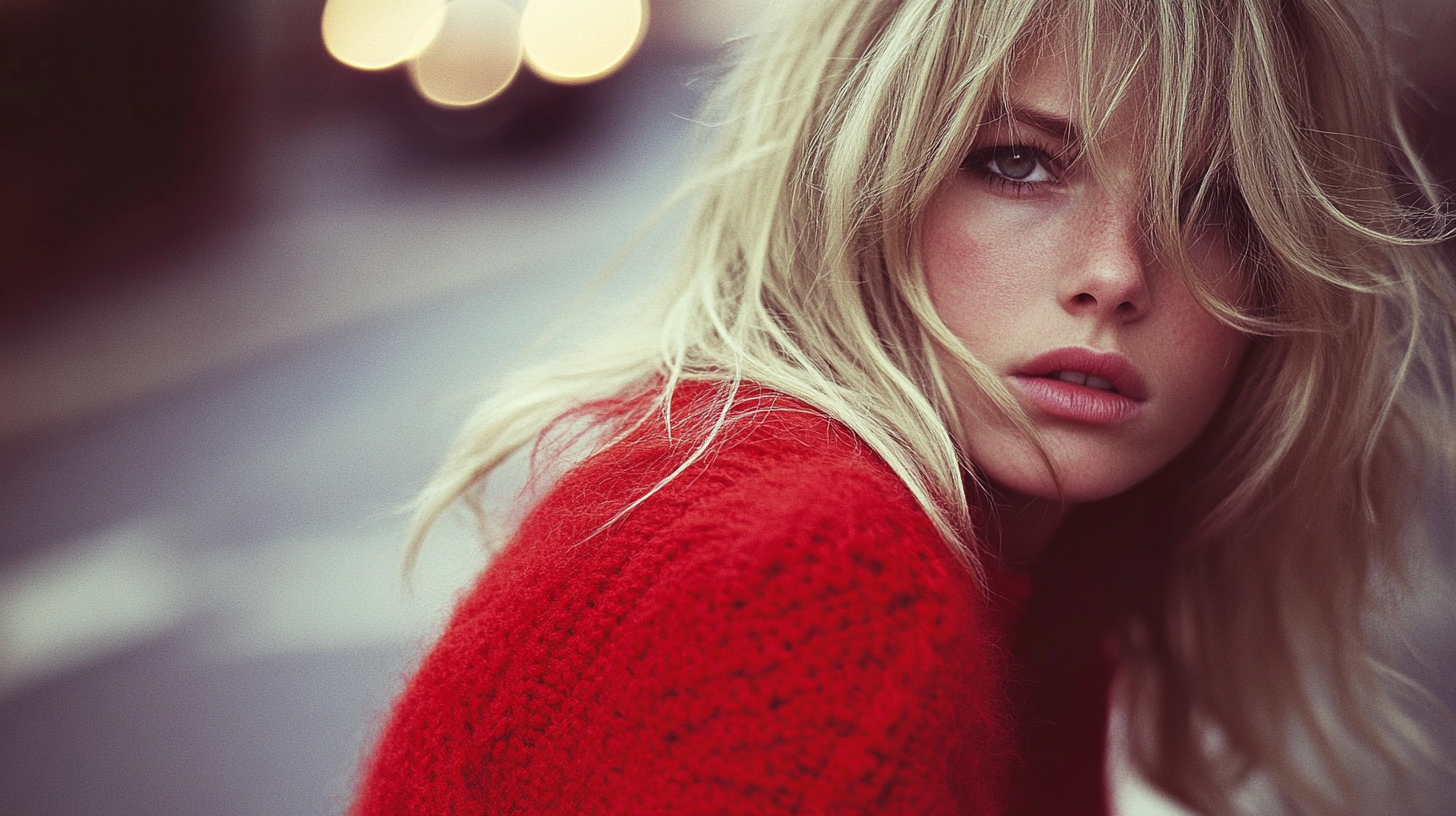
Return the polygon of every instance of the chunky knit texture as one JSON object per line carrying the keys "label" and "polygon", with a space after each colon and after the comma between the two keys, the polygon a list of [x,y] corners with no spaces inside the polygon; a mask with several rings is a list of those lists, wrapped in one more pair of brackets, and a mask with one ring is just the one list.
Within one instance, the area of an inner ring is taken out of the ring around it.
{"label": "chunky knit texture", "polygon": [[684,444],[651,427],[570,471],[525,520],[514,539],[457,609],[442,638],[399,700],[360,788],[355,814],[1003,814],[1014,737],[1003,689],[1005,647],[997,617],[889,467],[842,427],[797,403],[761,395],[751,398],[713,453],[604,530],[602,525],[660,481],[681,459]]}

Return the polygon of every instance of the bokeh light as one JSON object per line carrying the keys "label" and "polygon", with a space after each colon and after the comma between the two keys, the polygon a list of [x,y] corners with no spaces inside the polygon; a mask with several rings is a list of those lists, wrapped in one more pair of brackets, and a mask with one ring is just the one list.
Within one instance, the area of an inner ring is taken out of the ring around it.
{"label": "bokeh light", "polygon": [[325,45],[331,55],[344,64],[364,70],[379,70],[394,66],[419,54],[436,36],[446,16],[446,0],[327,0],[322,17],[322,32]]}
{"label": "bokeh light", "polygon": [[609,75],[628,60],[642,41],[648,18],[647,0],[524,0],[524,11],[518,12],[523,0],[326,0],[322,21],[323,40],[330,53],[343,64],[366,70],[381,70],[405,63],[416,91],[434,105],[447,108],[472,107],[495,97],[510,85],[524,63],[544,79],[560,84],[585,84]]}
{"label": "bokeh light", "polygon": [[519,18],[514,10],[499,0],[452,0],[447,7],[444,22],[432,41],[409,65],[410,76],[418,92],[430,102],[445,107],[467,107],[486,101],[503,91],[515,77],[521,63],[522,48],[519,33]]}
{"label": "bokeh light", "polygon": [[550,81],[567,84],[590,82],[609,74],[625,62],[640,42],[646,26],[647,11],[644,0],[530,0],[522,14],[521,37],[526,61],[534,71]]}

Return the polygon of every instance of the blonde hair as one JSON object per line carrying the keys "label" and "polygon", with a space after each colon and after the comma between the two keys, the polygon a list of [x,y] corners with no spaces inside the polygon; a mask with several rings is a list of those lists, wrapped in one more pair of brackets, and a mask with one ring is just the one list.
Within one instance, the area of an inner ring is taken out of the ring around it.
{"label": "blonde hair", "polygon": [[[1148,241],[1183,274],[1187,233],[1206,215],[1241,224],[1249,292],[1237,304],[1220,301],[1193,275],[1186,282],[1210,311],[1256,338],[1228,404],[1179,466],[1178,509],[1186,514],[1171,548],[1159,615],[1130,628],[1133,698],[1151,717],[1133,732],[1133,756],[1154,782],[1184,803],[1208,813],[1234,812],[1229,791],[1255,767],[1298,809],[1355,813],[1361,794],[1337,742],[1343,727],[1394,766],[1400,762],[1389,734],[1398,712],[1368,705],[1381,696],[1365,641],[1363,616],[1374,576],[1396,571],[1412,497],[1444,448],[1456,312],[1449,276],[1429,246],[1447,233],[1440,195],[1410,148],[1395,113],[1392,73],[1378,41],[1379,17],[1332,0],[1213,0],[1179,3],[1125,0],[803,0],[769,33],[749,43],[706,107],[712,137],[692,186],[698,207],[676,275],[666,287],[654,337],[520,375],[471,419],[419,501],[414,547],[447,506],[475,495],[493,469],[562,416],[625,393],[648,393],[632,421],[662,420],[676,385],[700,379],[724,384],[684,464],[710,449],[741,383],[750,382],[797,397],[842,422],[890,465],[968,566],[979,571],[983,558],[971,511],[979,486],[958,434],[962,425],[945,366],[960,365],[1003,415],[1035,441],[1031,426],[1013,398],[937,317],[927,295],[920,261],[919,218],[940,186],[959,169],[980,125],[1007,87],[1014,60],[1059,37],[1081,66],[1077,113],[1095,166],[1098,128],[1121,103],[1138,104],[1150,127]],[[1312,698],[1313,676],[1343,725],[1335,728]],[[1312,749],[1314,769],[1289,755],[1295,735]],[[600,443],[620,443],[628,421]]]}

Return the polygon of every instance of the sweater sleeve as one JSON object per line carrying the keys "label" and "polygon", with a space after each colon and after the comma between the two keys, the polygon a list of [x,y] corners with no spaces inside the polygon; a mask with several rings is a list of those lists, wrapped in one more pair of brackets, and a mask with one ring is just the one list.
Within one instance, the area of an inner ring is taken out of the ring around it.
{"label": "sweater sleeve", "polygon": [[536,572],[508,562],[470,598],[399,704],[362,788],[356,813],[809,814],[996,813],[1005,754],[998,679],[978,597],[921,514],[885,496],[886,484],[857,472],[776,470],[747,480],[722,465],[680,493],[665,495],[592,552]]}

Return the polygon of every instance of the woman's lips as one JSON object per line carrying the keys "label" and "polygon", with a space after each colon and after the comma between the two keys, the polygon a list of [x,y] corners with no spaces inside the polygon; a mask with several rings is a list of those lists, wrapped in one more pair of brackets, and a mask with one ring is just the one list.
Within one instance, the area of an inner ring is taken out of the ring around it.
{"label": "woman's lips", "polygon": [[1079,348],[1064,348],[1040,355],[1024,365],[1010,377],[1011,381],[1041,412],[1056,418],[1091,425],[1110,425],[1130,420],[1140,413],[1147,398],[1146,387],[1136,369],[1120,355]]}

